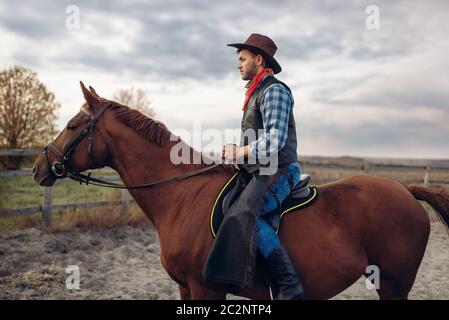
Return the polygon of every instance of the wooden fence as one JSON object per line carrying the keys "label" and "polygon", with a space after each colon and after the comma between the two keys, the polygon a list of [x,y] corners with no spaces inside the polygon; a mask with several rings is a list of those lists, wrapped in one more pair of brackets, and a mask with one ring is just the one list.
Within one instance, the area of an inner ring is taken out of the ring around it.
{"label": "wooden fence", "polygon": [[[76,203],[60,204],[53,204],[52,187],[45,187],[41,205],[33,207],[17,209],[13,209],[0,211],[0,217],[17,216],[38,213],[42,213],[43,220],[47,225],[51,225],[51,218],[53,212],[72,208],[76,209],[81,208],[92,208],[113,205],[121,205],[124,213],[127,213],[132,202],[134,201],[127,190],[122,190],[121,200],[109,201],[100,201]],[[37,156],[42,151],[39,149],[0,149],[0,156]],[[25,176],[32,176],[32,172],[29,170],[22,170],[6,171],[0,172],[0,177]],[[118,181],[120,180],[118,176],[114,176],[110,177],[96,177],[102,179],[107,179],[111,181]]]}
{"label": "wooden fence", "polygon": [[[431,173],[432,169],[430,165],[410,165],[388,164],[370,163],[369,161],[365,160],[360,166],[356,165],[351,165],[331,163],[322,163],[314,161],[303,160],[299,162],[301,162],[302,166],[306,166],[311,165],[330,168],[352,169],[361,170],[362,174],[368,175],[373,172],[375,172],[375,168],[380,169],[380,168],[397,169],[418,169],[423,170],[424,174],[422,180],[413,179],[409,180],[401,180],[402,183],[422,183],[426,185],[431,184],[445,184],[449,183],[449,181],[443,180],[431,179]],[[445,168],[433,167],[434,170],[438,169],[449,170],[449,168]],[[330,180],[325,182],[331,182]]]}
{"label": "wooden fence", "polygon": [[40,149],[0,149],[0,156],[37,156],[41,151]]}
{"label": "wooden fence", "polygon": [[[127,190],[122,190],[121,200],[111,201],[101,201],[77,203],[61,204],[56,205],[52,203],[52,188],[45,188],[41,205],[33,207],[20,209],[15,209],[0,211],[0,217],[14,216],[18,216],[42,212],[43,219],[47,225],[51,224],[51,220],[52,212],[72,208],[92,208],[113,205],[121,205],[122,209],[125,213],[129,210],[130,204],[134,201]],[[424,177],[422,181],[415,181],[413,182],[426,184],[433,183],[447,183],[447,181],[431,181],[431,170],[430,166],[416,165],[418,166],[402,165],[395,165],[375,164],[365,160],[360,168],[354,165],[350,166],[330,163],[326,164],[312,161],[304,160],[302,163],[306,165],[317,165],[325,167],[358,168],[365,174],[369,174],[371,167],[382,167],[422,168],[424,172]],[[0,149],[0,156],[36,156],[40,153],[40,149]],[[4,171],[0,173],[0,177],[23,176],[32,176],[32,172],[29,170]],[[98,177],[96,178],[111,180],[120,180],[117,175],[112,177]]]}
{"label": "wooden fence", "polygon": [[[123,213],[127,213],[132,202],[134,202],[127,190],[122,190],[121,199],[113,201],[98,201],[77,203],[59,204],[53,204],[52,189],[51,187],[45,187],[41,205],[33,207],[17,209],[13,209],[0,211],[0,217],[17,216],[28,215],[26,214],[42,213],[43,220],[47,225],[51,225],[51,218],[53,212],[67,209],[92,208],[112,205],[114,206],[121,205]],[[108,177],[109,181],[120,180],[117,176],[114,180]],[[98,177],[103,179],[105,177]]]}

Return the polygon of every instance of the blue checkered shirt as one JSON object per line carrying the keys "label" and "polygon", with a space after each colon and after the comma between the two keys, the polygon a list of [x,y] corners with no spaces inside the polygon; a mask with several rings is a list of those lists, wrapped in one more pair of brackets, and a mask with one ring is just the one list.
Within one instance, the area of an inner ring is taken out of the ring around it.
{"label": "blue checkered shirt", "polygon": [[281,84],[276,83],[269,86],[263,93],[260,103],[260,109],[262,116],[264,130],[263,134],[259,136],[258,140],[249,143],[249,150],[251,155],[255,157],[263,156],[268,157],[272,154],[278,153],[286,144],[288,133],[288,128],[289,114],[294,104],[294,100],[288,89]]}

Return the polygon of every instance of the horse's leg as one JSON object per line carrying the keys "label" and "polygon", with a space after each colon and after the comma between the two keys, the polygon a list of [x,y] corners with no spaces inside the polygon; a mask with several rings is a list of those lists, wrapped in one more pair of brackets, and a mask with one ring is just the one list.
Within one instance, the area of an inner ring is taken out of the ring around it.
{"label": "horse's leg", "polygon": [[189,286],[191,295],[191,299],[196,300],[225,300],[226,298],[226,293],[221,291],[217,291],[209,288],[200,283],[200,282],[196,280],[192,280],[190,281],[189,282]]}
{"label": "horse's leg", "polygon": [[389,211],[395,214],[388,214],[389,222],[389,227],[383,232],[390,235],[384,237],[382,253],[373,259],[373,264],[378,264],[380,271],[380,287],[378,291],[380,299],[407,299],[409,293],[412,288],[426,249],[427,244],[430,231],[430,223],[428,215],[422,206],[411,197],[409,193],[405,192],[402,186],[396,191],[400,196],[401,192],[406,193],[401,201],[394,202],[390,205],[401,205]]}
{"label": "horse's leg", "polygon": [[189,289],[184,287],[184,286],[179,285],[180,299],[183,300],[191,300],[191,293]]}
{"label": "horse's leg", "polygon": [[396,279],[383,275],[382,274],[380,278],[379,289],[377,290],[380,300],[407,300],[410,289],[411,291],[411,286],[405,287],[399,283]]}

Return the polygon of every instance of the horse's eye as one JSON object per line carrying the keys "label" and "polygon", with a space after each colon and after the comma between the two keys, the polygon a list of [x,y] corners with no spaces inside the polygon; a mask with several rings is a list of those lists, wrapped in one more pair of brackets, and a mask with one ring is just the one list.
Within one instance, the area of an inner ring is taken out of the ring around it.
{"label": "horse's eye", "polygon": [[75,123],[71,122],[70,121],[67,125],[67,129],[70,130],[72,130],[76,128],[77,127]]}

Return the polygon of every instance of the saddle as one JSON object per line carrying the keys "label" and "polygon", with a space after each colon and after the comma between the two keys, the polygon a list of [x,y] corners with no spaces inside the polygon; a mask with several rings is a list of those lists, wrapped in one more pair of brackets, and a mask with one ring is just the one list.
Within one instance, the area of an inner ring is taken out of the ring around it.
{"label": "saddle", "polygon": [[[306,207],[314,202],[318,195],[316,187],[310,187],[309,184],[311,178],[310,175],[302,174],[299,182],[293,189],[290,194],[277,208],[270,212],[263,215],[263,217],[273,228],[278,233],[281,220],[283,216],[296,210]],[[211,212],[210,219],[210,226],[212,234],[215,238],[221,223],[227,211],[236,200],[251,178],[252,176],[245,171],[238,170],[226,183],[218,195]]]}

